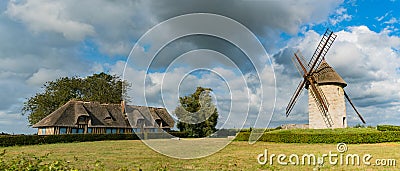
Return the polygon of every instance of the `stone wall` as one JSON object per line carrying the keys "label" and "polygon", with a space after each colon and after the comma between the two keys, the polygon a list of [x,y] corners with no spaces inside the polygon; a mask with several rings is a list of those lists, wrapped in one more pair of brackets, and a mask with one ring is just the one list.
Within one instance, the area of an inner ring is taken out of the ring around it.
{"label": "stone wall", "polygon": [[[328,101],[329,105],[329,113],[332,119],[333,123],[333,128],[343,128],[347,127],[346,109],[344,96],[344,92],[342,87],[335,85],[321,85],[323,86],[319,86],[323,92]],[[314,99],[311,94],[311,93],[310,89],[308,92],[309,96],[309,127],[312,129],[323,129],[328,128],[324,121],[321,113],[318,108]]]}

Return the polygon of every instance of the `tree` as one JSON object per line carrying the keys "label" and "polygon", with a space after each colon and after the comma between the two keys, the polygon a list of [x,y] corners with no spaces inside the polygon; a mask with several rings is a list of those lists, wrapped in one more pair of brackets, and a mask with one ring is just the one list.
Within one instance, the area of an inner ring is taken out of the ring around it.
{"label": "tree", "polygon": [[123,81],[117,76],[110,75],[102,72],[98,74],[94,74],[85,78],[71,77],[66,77],[60,78],[54,81],[49,81],[44,84],[44,92],[40,93],[36,93],[36,95],[27,99],[23,106],[22,113],[23,115],[27,114],[29,123],[32,125],[36,123],[63,105],[70,100],[96,101],[102,103],[120,103],[122,99],[129,98],[124,96],[126,92],[127,83]]}
{"label": "tree", "polygon": [[180,104],[175,110],[175,113],[179,120],[177,127],[180,131],[189,133],[189,136],[198,137],[205,137],[210,135],[216,131],[216,127],[218,118],[218,113],[216,108],[212,101],[212,99],[209,93],[213,90],[209,88],[197,87],[196,91],[192,94],[188,96],[181,97],[179,98]]}

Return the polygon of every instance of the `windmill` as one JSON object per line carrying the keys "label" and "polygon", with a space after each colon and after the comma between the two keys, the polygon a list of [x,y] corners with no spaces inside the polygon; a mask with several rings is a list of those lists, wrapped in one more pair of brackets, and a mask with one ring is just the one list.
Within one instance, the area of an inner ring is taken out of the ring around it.
{"label": "windmill", "polygon": [[357,110],[348,95],[343,89],[347,84],[325,60],[325,56],[337,36],[331,31],[327,29],[322,38],[310,61],[306,65],[306,61],[299,51],[297,51],[292,59],[295,65],[303,79],[299,84],[290,101],[286,109],[286,116],[288,117],[304,88],[308,89],[309,101],[309,128],[317,129],[326,128],[342,128],[347,127],[346,112],[345,102],[344,98],[346,98],[363,123],[365,124],[365,121],[361,115]]}

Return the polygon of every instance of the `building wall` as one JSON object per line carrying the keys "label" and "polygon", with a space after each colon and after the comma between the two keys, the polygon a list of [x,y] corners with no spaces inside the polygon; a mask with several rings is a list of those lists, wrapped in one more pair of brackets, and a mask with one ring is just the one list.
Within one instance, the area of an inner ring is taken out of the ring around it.
{"label": "building wall", "polygon": [[[321,85],[323,86],[319,86],[323,92],[328,101],[330,105],[328,110],[333,122],[332,128],[346,128],[347,126],[346,109],[344,95],[344,91],[342,87],[335,85]],[[314,99],[311,94],[311,93],[310,89],[308,92],[309,96],[309,128],[314,129],[323,129],[328,128],[324,121],[321,113],[318,108]]]}
{"label": "building wall", "polygon": [[38,128],[38,135],[53,135],[54,133],[55,132],[53,127],[46,127],[44,128]]}
{"label": "building wall", "polygon": [[[44,127],[38,128],[38,135],[50,135],[57,134],[55,135],[64,134],[109,134],[107,133],[116,134],[129,134],[133,133],[133,129],[135,129],[136,133],[149,132],[163,132],[163,129],[159,128],[114,128],[98,127],[94,127],[80,126],[78,127]],[[77,129],[82,129],[80,130]]]}

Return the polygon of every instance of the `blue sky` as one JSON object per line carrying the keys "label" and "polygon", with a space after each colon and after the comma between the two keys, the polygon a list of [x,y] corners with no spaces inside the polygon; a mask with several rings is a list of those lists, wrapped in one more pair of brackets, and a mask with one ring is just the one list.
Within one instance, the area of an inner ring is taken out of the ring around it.
{"label": "blue sky", "polygon": [[[346,90],[367,121],[367,125],[388,124],[398,124],[400,111],[400,49],[400,15],[398,11],[400,4],[398,0],[380,1],[251,1],[182,1],[178,0],[164,1],[149,0],[119,1],[115,2],[99,0],[77,1],[23,0],[21,1],[0,1],[0,93],[0,131],[11,133],[32,133],[36,131],[27,125],[26,116],[21,116],[21,110],[24,100],[40,91],[44,82],[64,76],[86,76],[100,72],[121,75],[124,70],[126,60],[132,48],[142,35],[154,26],[173,17],[193,13],[211,13],[228,17],[242,24],[255,34],[267,52],[267,56],[260,55],[255,65],[265,65],[257,75],[253,74],[254,68],[244,53],[240,53],[241,47],[236,47],[228,41],[208,36],[190,36],[175,40],[166,46],[154,59],[152,67],[149,71],[144,70],[145,57],[132,57],[125,70],[125,76],[134,84],[130,94],[133,104],[146,105],[146,100],[142,96],[144,90],[151,105],[168,107],[171,111],[177,104],[176,87],[182,82],[179,93],[187,94],[195,90],[193,86],[201,85],[213,88],[221,115],[221,126],[224,122],[232,127],[245,118],[229,114],[229,110],[242,114],[246,108],[251,112],[257,112],[259,102],[267,112],[275,106],[273,115],[269,113],[267,118],[271,117],[271,127],[286,123],[307,123],[307,95],[303,95],[289,118],[284,117],[284,110],[292,93],[301,79],[290,60],[295,50],[300,50],[306,58],[310,57],[326,28],[333,30],[339,36],[327,55],[327,60],[344,79],[348,84]],[[141,55],[145,56],[154,50],[155,43],[181,28],[173,30],[164,29],[163,34],[157,35],[149,42],[139,45],[142,50]],[[208,66],[213,72],[196,72],[183,78],[192,68]],[[349,125],[354,125],[360,122],[353,111],[348,108]],[[257,78],[265,83],[262,88],[268,99],[260,95],[261,90],[257,89]],[[182,59],[173,65],[173,61],[183,55]],[[210,49],[213,51],[193,51],[197,49]],[[269,86],[276,86],[275,90],[270,92]],[[222,26],[227,32],[233,29]],[[251,115],[247,122],[254,121]],[[269,67],[272,61],[273,73]],[[221,74],[222,79],[213,73]],[[243,85],[243,79],[249,83]],[[226,82],[230,83],[228,89]],[[146,75],[146,87],[144,81]],[[243,104],[247,107],[235,104]]]}

